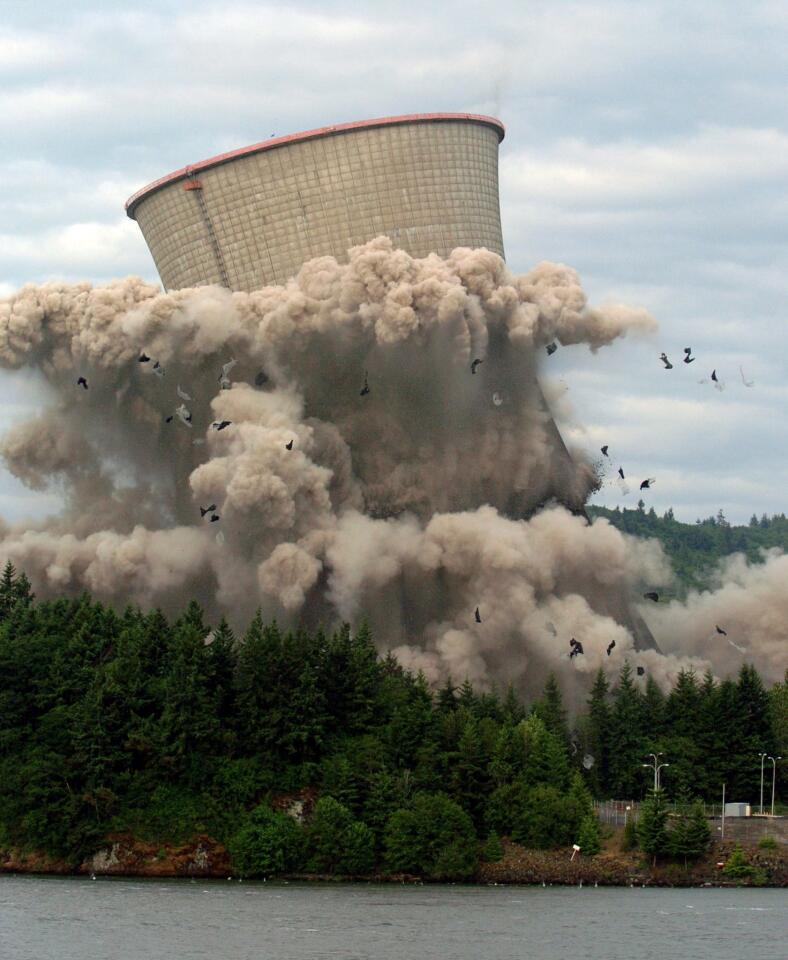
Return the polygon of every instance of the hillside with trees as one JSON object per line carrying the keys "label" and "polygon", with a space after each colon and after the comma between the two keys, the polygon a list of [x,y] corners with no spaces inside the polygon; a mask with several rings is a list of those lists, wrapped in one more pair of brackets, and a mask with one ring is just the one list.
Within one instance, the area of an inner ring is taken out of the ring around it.
{"label": "hillside with trees", "polygon": [[590,506],[586,509],[591,518],[604,517],[619,530],[636,536],[659,539],[670,559],[678,580],[676,595],[682,598],[689,589],[701,590],[711,588],[713,581],[713,574],[722,559],[735,553],[743,553],[751,563],[763,563],[763,551],[773,549],[788,550],[788,520],[784,514],[752,516],[747,526],[728,523],[721,509],[715,516],[689,523],[676,520],[671,508],[660,517],[652,508],[647,511],[641,499],[635,509],[610,509],[598,506]]}
{"label": "hillside with trees", "polygon": [[[379,657],[368,628],[287,632],[257,615],[238,638],[223,619],[211,629],[196,601],[171,623],[159,611],[113,610],[88,597],[37,602],[25,577],[8,565],[0,583],[0,848],[41,851],[77,864],[113,835],[125,834],[156,843],[207,834],[228,847],[235,872],[251,876],[303,872],[367,875],[377,871],[446,879],[473,876],[481,857],[496,858],[503,835],[536,850],[570,844],[581,836],[587,853],[599,846],[591,798],[641,798],[651,783],[641,764],[646,753],[662,749],[671,760],[664,787],[672,798],[716,798],[724,780],[731,798],[752,801],[758,794],[760,751],[786,753],[787,681],[767,690],[751,665],[723,683],[684,672],[667,696],[650,679],[641,692],[627,663],[612,687],[601,671],[595,678],[583,713],[569,720],[554,676],[536,701],[524,704],[512,691],[477,691],[467,681],[431,690],[424,677],[407,672],[391,656]],[[298,822],[281,811],[294,798],[312,798],[305,822]]]}

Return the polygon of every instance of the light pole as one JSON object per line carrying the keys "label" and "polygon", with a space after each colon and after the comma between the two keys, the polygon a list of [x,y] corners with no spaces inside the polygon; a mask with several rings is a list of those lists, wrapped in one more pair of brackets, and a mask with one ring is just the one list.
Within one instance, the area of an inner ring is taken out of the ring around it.
{"label": "light pole", "polygon": [[659,782],[659,773],[661,769],[670,765],[669,763],[659,763],[658,758],[662,756],[662,752],[655,754],[649,754],[653,762],[648,764],[641,764],[645,768],[653,769],[654,773],[654,791],[656,792],[660,789]]}
{"label": "light pole", "polygon": [[764,811],[763,806],[764,782],[764,762],[767,755],[766,753],[760,753],[761,766],[760,789],[760,815],[763,815]]}
{"label": "light pole", "polygon": [[775,757],[767,757],[772,761],[773,765],[772,799],[771,800],[771,814],[774,818],[775,797],[776,766],[776,762],[783,758],[780,756]]}

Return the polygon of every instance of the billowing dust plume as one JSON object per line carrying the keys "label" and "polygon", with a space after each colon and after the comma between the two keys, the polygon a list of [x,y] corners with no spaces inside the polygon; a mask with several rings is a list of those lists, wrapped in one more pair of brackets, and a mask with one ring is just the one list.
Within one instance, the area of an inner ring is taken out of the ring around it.
{"label": "billowing dust plume", "polygon": [[[369,620],[379,644],[437,681],[446,676],[535,687],[551,668],[578,682],[601,665],[616,672],[627,655],[663,682],[688,660],[635,649],[625,613],[627,597],[669,581],[670,571],[657,545],[624,537],[604,521],[588,525],[581,508],[597,481],[593,467],[581,453],[570,458],[552,421],[536,378],[536,358],[549,341],[599,348],[630,332],[654,328],[648,313],[619,306],[590,310],[574,270],[545,262],[524,276],[512,276],[500,257],[485,250],[456,249],[448,258],[415,259],[380,238],[351,251],[347,265],[327,257],[310,261],[289,283],[243,294],[206,286],[166,294],[134,277],[95,288],[87,284],[27,286],[0,304],[0,365],[40,371],[55,401],[49,409],[5,434],[0,450],[8,469],[33,489],[59,489],[65,501],[63,513],[40,524],[3,529],[0,555],[26,571],[39,595],[88,590],[101,600],[121,605],[131,601],[175,611],[192,596],[241,627],[256,608],[289,624]],[[584,655],[567,660],[571,636],[583,642]],[[223,386],[221,367],[236,360]]]}

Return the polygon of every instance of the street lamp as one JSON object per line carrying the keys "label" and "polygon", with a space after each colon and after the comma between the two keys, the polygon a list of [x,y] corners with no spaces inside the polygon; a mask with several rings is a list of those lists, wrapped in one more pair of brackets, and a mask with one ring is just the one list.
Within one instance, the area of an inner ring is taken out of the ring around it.
{"label": "street lamp", "polygon": [[772,761],[773,765],[772,799],[771,802],[771,813],[772,817],[774,816],[775,798],[776,765],[776,762],[783,758],[780,756],[775,757],[767,757]]}
{"label": "street lamp", "polygon": [[766,753],[759,754],[761,762],[760,792],[760,815],[763,815],[764,811],[763,806],[764,780],[764,762],[767,755]]}
{"label": "street lamp", "polygon": [[659,763],[658,758],[662,756],[662,752],[655,754],[649,754],[653,762],[649,764],[642,764],[643,767],[655,770],[654,771],[654,788],[655,792],[659,790],[659,773],[661,769],[670,765],[669,763]]}

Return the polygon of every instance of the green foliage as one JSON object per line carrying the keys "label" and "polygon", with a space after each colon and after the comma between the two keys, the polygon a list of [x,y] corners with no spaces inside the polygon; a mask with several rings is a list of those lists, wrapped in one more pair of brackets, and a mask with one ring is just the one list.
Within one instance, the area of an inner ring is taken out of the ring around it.
{"label": "green foliage", "polygon": [[752,876],[754,869],[745,854],[740,845],[737,844],[728,858],[722,871],[724,875],[733,879],[743,879]]}
{"label": "green foliage", "polygon": [[582,856],[592,856],[598,854],[601,849],[601,844],[600,829],[598,819],[592,814],[584,817],[580,825],[577,842],[581,849]]}
{"label": "green foliage", "polygon": [[385,831],[385,861],[389,871],[421,874],[430,879],[441,880],[463,879],[472,875],[476,868],[476,836],[471,819],[459,805],[443,794],[418,793],[408,808],[398,810],[391,817]]}
{"label": "green foliage", "polygon": [[778,849],[778,843],[774,836],[766,834],[759,839],[758,846],[761,850],[773,851]]}
{"label": "green foliage", "polygon": [[[503,695],[475,690],[468,681],[432,692],[423,675],[411,675],[390,655],[380,659],[367,626],[330,632],[284,631],[258,614],[237,636],[225,620],[212,627],[196,602],[172,622],[160,611],[112,610],[86,596],[37,602],[25,577],[7,563],[0,579],[0,836],[3,846],[39,850],[76,863],[100,847],[112,833],[131,833],[158,846],[207,833],[230,847],[242,873],[267,875],[310,868],[324,872],[363,874],[388,866],[434,878],[465,878],[475,871],[480,837],[507,836],[541,849],[570,844],[591,827],[592,797],[639,798],[650,780],[640,766],[649,751],[665,751],[665,788],[715,799],[723,781],[734,795],[757,796],[760,751],[783,750],[788,728],[786,682],[767,691],[754,669],[746,665],[734,681],[683,673],[666,697],[653,683],[639,684],[626,663],[612,692],[600,671],[588,693],[587,713],[574,718],[571,758],[559,677],[549,676],[541,698],[528,709],[511,688]],[[271,813],[269,800],[320,796],[313,821],[305,828]],[[677,856],[691,856],[703,838],[690,836],[694,817],[688,812],[671,838]],[[586,751],[596,759],[589,772],[579,766]]]}
{"label": "green foliage", "polygon": [[486,862],[497,862],[503,859],[504,851],[498,834],[493,830],[488,836],[483,849],[483,860]]}
{"label": "green foliage", "polygon": [[671,509],[661,518],[654,512],[637,509],[612,510],[591,505],[587,511],[592,518],[603,517],[620,530],[638,536],[659,539],[668,556],[679,581],[679,595],[684,596],[689,589],[701,590],[713,588],[714,572],[720,561],[734,553],[744,553],[749,563],[762,563],[764,558],[763,551],[775,547],[788,551],[788,520],[783,513],[743,526],[731,526],[720,510],[717,515],[692,524],[676,521]]}
{"label": "green foliage", "polygon": [[374,836],[369,827],[354,818],[347,808],[331,797],[323,797],[316,804],[313,817],[308,830],[309,869],[316,872],[351,875],[369,873],[374,865]]}
{"label": "green foliage", "polygon": [[564,846],[573,842],[579,826],[568,798],[555,787],[543,783],[530,789],[525,797],[525,801],[515,820],[512,832],[512,839],[524,846],[536,849],[546,849],[558,846]]}
{"label": "green foliage", "polygon": [[637,835],[640,848],[646,853],[652,856],[654,864],[658,855],[667,852],[669,848],[668,835],[666,827],[667,819],[667,808],[662,790],[651,792],[646,800],[641,804],[639,819],[637,825]]}
{"label": "green foliage", "polygon": [[247,824],[230,839],[228,847],[234,869],[241,877],[266,877],[297,871],[301,868],[304,855],[305,843],[304,830],[291,817],[272,811],[265,803],[255,809],[250,816]]}

